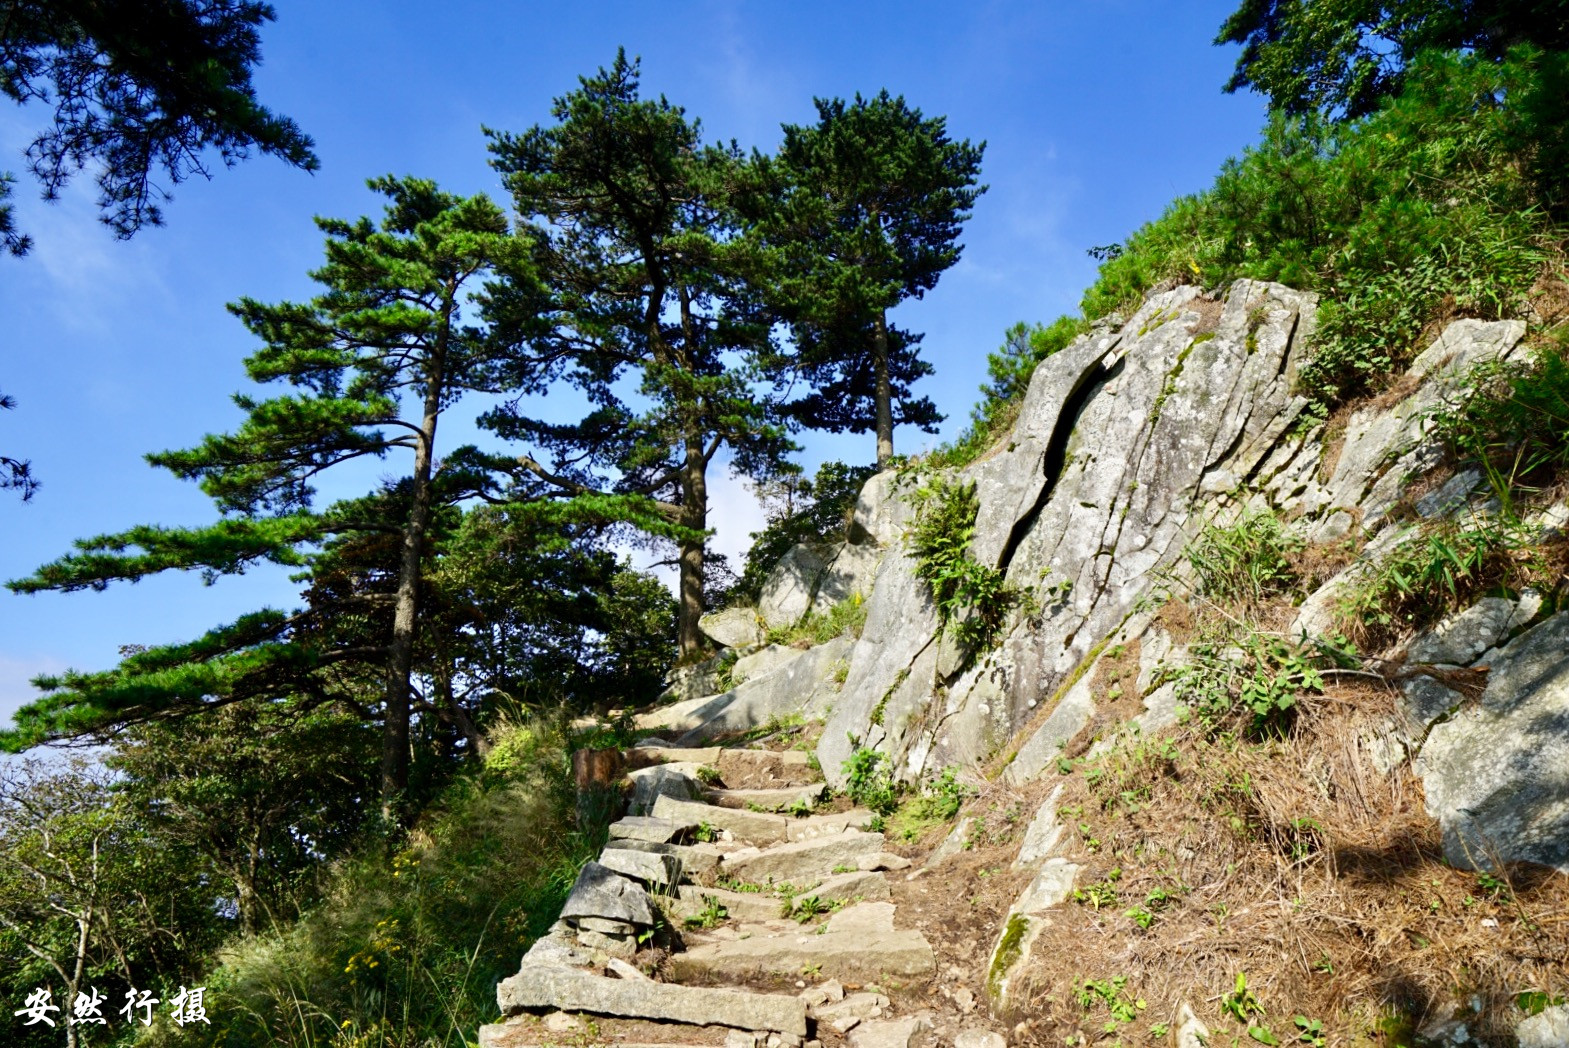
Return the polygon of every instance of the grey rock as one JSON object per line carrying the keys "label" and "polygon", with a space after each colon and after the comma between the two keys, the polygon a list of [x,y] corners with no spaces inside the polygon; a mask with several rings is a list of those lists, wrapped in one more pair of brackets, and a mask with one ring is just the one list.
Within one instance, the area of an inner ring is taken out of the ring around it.
{"label": "grey rock", "polygon": [[699,623],[700,630],[715,643],[728,648],[737,648],[763,643],[766,628],[759,621],[759,610],[742,607],[719,610],[702,616]]}
{"label": "grey rock", "polygon": [[702,786],[698,776],[699,765],[688,763],[670,763],[628,771],[625,777],[631,785],[631,794],[628,800],[628,809],[635,816],[651,812],[660,796],[680,800],[694,800],[702,797]]}
{"label": "grey rock", "polygon": [[959,821],[928,858],[925,864],[926,868],[934,868],[962,853],[970,847],[971,833],[976,824],[976,818],[967,815]]}
{"label": "grey rock", "polygon": [[935,969],[935,959],[930,945],[918,931],[892,928],[893,905],[884,901],[848,906],[829,919],[824,934],[794,928],[785,932],[701,943],[669,958],[669,969],[676,978],[743,977],[796,974],[809,966],[833,977],[863,981],[885,974],[909,976],[925,974]]}
{"label": "grey rock", "polygon": [[890,999],[879,993],[867,992],[842,995],[837,1002],[815,1008],[815,1016],[819,1022],[826,1022],[843,1035],[862,1021],[879,1017],[890,1007]]}
{"label": "grey rock", "polygon": [[1438,488],[1417,500],[1415,504],[1416,512],[1425,519],[1449,515],[1466,504],[1468,498],[1481,482],[1481,473],[1475,469],[1468,469],[1456,474]]}
{"label": "grey rock", "polygon": [[1061,837],[1063,828],[1056,814],[1064,786],[1058,785],[1042,802],[1026,830],[1020,846],[1020,851],[1013,864],[1014,869],[1033,868],[1053,850]]}
{"label": "grey rock", "polygon": [[611,824],[608,829],[609,835],[612,839],[632,839],[655,843],[668,843],[672,841],[695,828],[696,823],[679,820],[663,819],[639,816],[629,816]]}
{"label": "grey rock", "polygon": [[1177,724],[1181,720],[1183,705],[1177,698],[1176,681],[1169,681],[1143,697],[1144,712],[1134,718],[1132,722],[1135,728],[1144,735],[1153,735]]}
{"label": "grey rock", "polygon": [[537,940],[524,955],[522,962],[523,967],[536,966],[574,967],[589,964],[592,960],[591,954],[579,948],[574,932],[569,928],[559,932],[555,931]]}
{"label": "grey rock", "polygon": [[1183,1002],[1178,1011],[1176,1039],[1177,1048],[1206,1048],[1211,1038],[1210,1030],[1196,1015],[1188,1002]]}
{"label": "grey rock", "polygon": [[719,689],[719,680],[728,655],[724,651],[700,663],[672,668],[665,678],[666,690],[662,697],[667,702],[687,701],[715,694]]}
{"label": "grey rock", "polygon": [[561,911],[561,918],[595,917],[624,922],[646,927],[654,925],[654,912],[648,894],[641,886],[599,863],[589,862],[580,872]]}
{"label": "grey rock", "polygon": [[683,884],[679,889],[677,898],[671,904],[672,911],[682,919],[700,913],[708,908],[710,898],[723,907],[731,919],[753,923],[769,921],[780,916],[781,904],[777,897],[758,893],[747,893]]}
{"label": "grey rock", "polygon": [[1569,748],[1569,612],[1562,611],[1518,636],[1493,657],[1486,690],[1475,704],[1463,704],[1455,714],[1433,727],[1414,766],[1424,782],[1428,812],[1441,822],[1446,860],[1460,868],[1492,869],[1500,862],[1530,861],[1569,872]]}
{"label": "grey rock", "polygon": [[607,963],[606,968],[618,978],[636,981],[651,981],[645,973],[631,964],[618,958],[612,958]]}
{"label": "grey rock", "polygon": [[852,809],[848,811],[827,815],[816,815],[790,821],[787,830],[788,840],[793,842],[838,835],[847,832],[864,830],[874,822],[877,816],[867,809]]}
{"label": "grey rock", "polygon": [[724,854],[716,845],[704,843],[689,845],[663,844],[629,839],[612,839],[607,844],[607,850],[616,849],[671,856],[680,861],[683,870],[688,877],[701,877],[718,871]]}
{"label": "grey rock", "polygon": [[1095,705],[1091,696],[1092,669],[1070,688],[1042,724],[1023,746],[1004,771],[1005,781],[1017,785],[1033,780],[1056,759],[1064,747],[1089,725],[1095,714]]}
{"label": "grey rock", "polygon": [[822,799],[825,784],[818,783],[809,785],[759,789],[710,789],[705,792],[705,798],[714,805],[730,808],[762,809],[767,811],[776,812],[795,809],[802,805],[809,807],[814,806]]}
{"label": "grey rock", "polygon": [[726,1034],[725,1048],[764,1048],[767,1043],[767,1036],[761,1032],[732,1030]]}
{"label": "grey rock", "polygon": [[682,863],[672,855],[607,848],[599,856],[599,865],[658,889],[667,889],[681,881]]}
{"label": "grey rock", "polygon": [[831,681],[835,665],[848,655],[855,643],[851,637],[839,637],[810,649],[767,675],[744,682],[716,700],[715,704],[693,715],[693,720],[682,725],[688,729],[677,742],[684,746],[696,745],[722,734],[747,731],[792,714],[817,715],[837,692]]}
{"label": "grey rock", "polygon": [[1006,1048],[1006,1040],[1002,1035],[985,1029],[967,1028],[959,1032],[954,1039],[954,1048]]}
{"label": "grey rock", "polygon": [[840,834],[785,844],[752,854],[738,853],[726,857],[722,866],[725,873],[747,882],[806,884],[816,883],[829,876],[835,868],[847,865],[855,866],[863,855],[882,852],[884,839],[881,833],[846,832]]}
{"label": "grey rock", "polygon": [[915,1048],[920,1042],[919,1038],[931,1030],[930,1020],[922,1016],[914,1016],[903,1019],[872,1021],[863,1022],[850,1032],[848,1040],[852,1048]]}
{"label": "grey rock", "polygon": [[1407,658],[1409,662],[1428,664],[1466,665],[1493,646],[1505,635],[1515,611],[1515,601],[1501,598],[1485,598],[1465,610],[1449,617],[1413,640],[1408,649]]}
{"label": "grey rock", "polygon": [[599,955],[629,959],[636,955],[638,947],[635,937],[606,934],[589,930],[581,930],[578,934],[578,939],[581,945]]}
{"label": "grey rock", "polygon": [[581,1030],[584,1025],[582,1018],[559,1011],[550,1013],[543,1018],[542,1024],[547,1031],[554,1033],[572,1033]]}
{"label": "grey rock", "polygon": [[636,926],[629,923],[594,917],[584,917],[576,919],[579,928],[608,935],[624,937],[635,934]]}
{"label": "grey rock", "polygon": [[1427,676],[1418,676],[1401,682],[1397,706],[1401,715],[1400,734],[1402,741],[1407,744],[1420,743],[1430,725],[1457,707],[1464,700],[1462,694]]}
{"label": "grey rock", "polygon": [[1053,858],[1047,860],[1011,908],[1010,913],[1030,915],[1042,913],[1062,903],[1071,896],[1078,875],[1081,870],[1081,866],[1061,858]]}
{"label": "grey rock", "polygon": [[1048,449],[1058,426],[1076,395],[1100,372],[1100,364],[1113,347],[1103,339],[1082,336],[1066,348],[1040,362],[1031,379],[1010,444],[997,458],[998,466],[980,504],[970,551],[977,561],[988,566],[999,567],[1013,539],[1016,524],[1034,512],[1049,481],[1046,471]]}
{"label": "grey rock", "polygon": [[832,558],[821,573],[810,610],[818,614],[826,614],[842,602],[859,597],[864,598],[870,591],[883,555],[882,549],[876,545],[844,543],[839,545]]}
{"label": "grey rock", "polygon": [[801,544],[794,547],[781,558],[763,584],[757,610],[770,629],[795,625],[810,609],[818,586],[818,582],[835,550],[828,552],[809,544]]}
{"label": "grey rock", "polygon": [[570,969],[528,967],[497,985],[497,1000],[502,1013],[511,1015],[526,1009],[554,1008],[574,1012],[678,1022],[696,1025],[718,1025],[747,1030],[774,1030],[804,1038],[806,1031],[806,1005],[794,996],[753,993],[739,990],[697,987],[601,977]]}
{"label": "grey rock", "polygon": [[891,896],[891,889],[887,880],[880,872],[858,871],[832,875],[793,899],[792,909],[800,909],[806,898],[813,898],[821,902],[830,902],[856,900],[873,901],[887,901]]}
{"label": "grey rock", "polygon": [[953,992],[952,999],[961,1013],[967,1015],[974,1010],[976,1002],[975,994],[967,987],[962,986]]}
{"label": "grey rock", "polygon": [[1524,1020],[1517,1025],[1516,1032],[1520,1048],[1563,1048],[1569,1044],[1569,1006],[1558,1005],[1544,1009],[1541,1013]]}
{"label": "grey rock", "polygon": [[657,731],[667,734],[681,734],[702,723],[709,717],[723,709],[732,699],[732,694],[727,692],[720,694],[710,694],[660,707],[634,716],[633,721],[636,728],[647,731]]}
{"label": "grey rock", "polygon": [[787,835],[788,820],[780,815],[717,807],[697,802],[681,801],[668,797],[659,797],[654,806],[654,815],[659,818],[706,823],[719,829],[728,830],[741,840],[757,844],[763,844],[784,841]]}
{"label": "grey rock", "polygon": [[876,871],[880,870],[895,871],[907,869],[912,865],[911,861],[894,853],[882,852],[862,855],[857,861],[857,868],[862,871]]}
{"label": "grey rock", "polygon": [[904,531],[913,517],[913,510],[906,497],[908,492],[898,472],[889,470],[875,475],[867,480],[858,497],[850,528],[850,542],[859,545],[870,544],[886,548],[897,546],[902,542]]}
{"label": "grey rock", "polygon": [[731,679],[737,685],[769,674],[802,654],[803,650],[783,645],[772,644],[737,660],[732,668]]}
{"label": "grey rock", "polygon": [[1015,1004],[1010,995],[1017,974],[1026,968],[1030,959],[1034,943],[1048,923],[1047,919],[1020,913],[1010,913],[1001,930],[988,960],[986,990],[994,1004],[994,1009],[1006,1010]]}

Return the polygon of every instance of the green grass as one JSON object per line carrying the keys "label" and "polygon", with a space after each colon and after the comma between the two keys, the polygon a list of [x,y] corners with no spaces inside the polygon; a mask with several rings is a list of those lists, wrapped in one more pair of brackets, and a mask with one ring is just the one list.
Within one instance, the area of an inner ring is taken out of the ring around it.
{"label": "green grass", "polygon": [[859,639],[868,614],[866,601],[860,593],[856,593],[836,604],[825,612],[810,611],[795,625],[771,629],[766,638],[768,643],[802,647],[810,647],[826,643],[838,637],[847,635]]}

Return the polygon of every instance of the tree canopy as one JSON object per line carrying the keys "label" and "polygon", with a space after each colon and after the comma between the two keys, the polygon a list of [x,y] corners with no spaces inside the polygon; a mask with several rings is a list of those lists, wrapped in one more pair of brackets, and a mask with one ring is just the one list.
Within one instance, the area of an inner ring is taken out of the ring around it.
{"label": "tree canopy", "polygon": [[932,370],[916,353],[922,336],[891,326],[886,313],[904,299],[923,296],[962,255],[959,234],[984,186],[977,184],[984,145],[948,139],[945,117],[930,118],[885,90],[870,99],[815,99],[819,121],[812,126],[786,125],[779,155],[768,163],[780,199],[763,211],[762,239],[776,251],[776,296],[796,334],[796,354],[775,364],[804,379],[813,391],[790,404],[791,414],[804,425],[837,431],[876,432],[878,467],[886,468],[893,454],[892,434],[896,420],[931,428],[940,418],[928,398],[912,399],[908,385]]}
{"label": "tree canopy", "polygon": [[1500,59],[1514,46],[1531,45],[1548,50],[1569,49],[1569,7],[1557,0],[1269,0],[1245,0],[1221,27],[1216,43],[1242,44],[1235,72],[1226,85],[1228,93],[1249,87],[1269,97],[1271,107],[1292,115],[1315,111],[1351,119],[1376,111],[1381,100],[1402,90],[1411,60],[1424,49],[1473,51],[1491,59]]}
{"label": "tree canopy", "polygon": [[535,224],[535,267],[547,292],[542,299],[530,289],[497,296],[496,315],[511,318],[540,375],[563,377],[583,393],[591,410],[576,421],[534,419],[518,399],[486,416],[486,424],[503,436],[530,441],[550,459],[547,465],[525,455],[518,478],[538,494],[614,507],[643,532],[678,545],[680,650],[690,656],[702,648],[709,469],[722,450],[742,473],[765,471],[791,447],[770,403],[757,389],[759,360],[771,346],[772,316],[756,279],[761,270],[733,197],[745,162],[737,147],[704,146],[699,124],[666,100],[640,97],[637,64],[624,53],[553,105],[554,124],[515,134],[491,131],[491,150],[521,215]]}
{"label": "tree canopy", "polygon": [[[274,113],[259,103],[251,77],[260,59],[260,26],[276,17],[271,5],[253,0],[5,0],[0,5],[0,91],[18,103],[39,102],[53,107],[53,120],[26,148],[27,163],[50,200],[84,167],[96,163],[101,218],[120,238],[129,238],[145,225],[161,223],[160,204],[170,193],[155,181],[160,173],[175,185],[194,174],[209,175],[209,152],[229,166],[258,151],[309,171],[319,167],[311,139],[290,119]],[[27,239],[10,232],[10,209],[0,211],[7,246],[16,254],[27,250]]]}

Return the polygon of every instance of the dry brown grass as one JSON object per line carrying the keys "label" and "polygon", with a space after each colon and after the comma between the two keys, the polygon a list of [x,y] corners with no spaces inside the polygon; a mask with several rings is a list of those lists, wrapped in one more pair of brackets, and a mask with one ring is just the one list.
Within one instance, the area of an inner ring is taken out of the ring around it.
{"label": "dry brown grass", "polygon": [[[1099,882],[1118,867],[1117,902],[1097,909],[1072,903],[1060,908],[1033,947],[1027,995],[1018,1009],[1026,1029],[1012,1043],[1061,1045],[1072,1035],[1089,1043],[1158,1044],[1151,1027],[1172,1022],[1182,1001],[1190,1004],[1224,1044],[1247,1031],[1220,1013],[1219,1003],[1241,972],[1266,1011],[1255,1019],[1287,1044],[1295,1039],[1294,1015],[1323,1020],[1329,1045],[1410,1044],[1409,1032],[1459,1010],[1473,1038],[1484,1044],[1513,1044],[1514,995],[1534,989],[1559,996],[1569,990],[1569,878],[1539,869],[1511,869],[1508,888],[1494,893],[1475,874],[1446,865],[1437,828],[1424,810],[1420,783],[1405,765],[1383,776],[1370,760],[1370,745],[1393,710],[1384,688],[1356,684],[1307,700],[1286,736],[1255,745],[1186,728],[1173,739],[1124,744],[1065,781],[1064,822],[1082,826],[1072,856],[1086,867],[1079,884]],[[1148,1002],[1138,1019],[1113,1035],[1103,1031],[1104,1012],[1083,1009],[1073,991],[1086,980],[1128,976],[1128,993]],[[1125,913],[1156,890],[1172,894],[1146,931]]]}

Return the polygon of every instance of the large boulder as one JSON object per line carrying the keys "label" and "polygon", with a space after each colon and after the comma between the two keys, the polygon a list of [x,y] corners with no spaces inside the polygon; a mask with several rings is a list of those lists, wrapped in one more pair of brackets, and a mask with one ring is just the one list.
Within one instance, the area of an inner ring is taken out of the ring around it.
{"label": "large boulder", "polygon": [[1530,861],[1569,873],[1569,655],[1569,612],[1562,612],[1526,631],[1491,656],[1486,689],[1476,703],[1461,703],[1449,717],[1434,725],[1413,765],[1424,782],[1428,810],[1441,824],[1446,859],[1456,867],[1492,870],[1502,863]]}
{"label": "large boulder", "polygon": [[679,738],[678,745],[693,747],[723,734],[748,731],[793,714],[818,716],[837,692],[833,679],[837,665],[848,656],[854,641],[847,637],[840,637],[808,650],[771,673],[744,682],[677,725],[686,727],[686,733]]}
{"label": "large boulder", "polygon": [[723,647],[734,648],[746,647],[762,643],[765,636],[765,630],[754,608],[736,607],[712,612],[701,617],[699,626],[704,635]]}
{"label": "large boulder", "polygon": [[870,544],[886,548],[898,545],[901,541],[906,528],[913,517],[913,509],[906,498],[909,482],[896,471],[891,470],[876,474],[867,480],[858,497],[850,527],[850,542],[859,545]]}
{"label": "large boulder", "polygon": [[811,609],[820,578],[837,549],[825,550],[815,545],[803,543],[794,547],[781,558],[763,585],[758,602],[758,612],[769,628],[784,628],[794,625]]}
{"label": "large boulder", "polygon": [[825,614],[844,601],[857,597],[864,598],[870,591],[884,551],[875,545],[844,543],[839,545],[832,559],[821,573],[810,610],[818,614]]}

